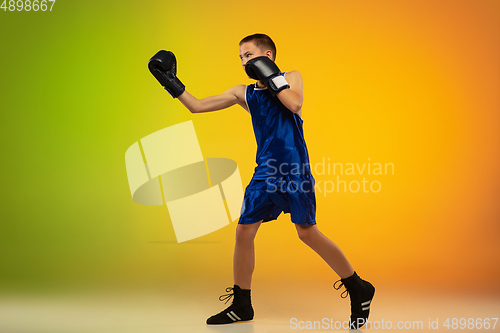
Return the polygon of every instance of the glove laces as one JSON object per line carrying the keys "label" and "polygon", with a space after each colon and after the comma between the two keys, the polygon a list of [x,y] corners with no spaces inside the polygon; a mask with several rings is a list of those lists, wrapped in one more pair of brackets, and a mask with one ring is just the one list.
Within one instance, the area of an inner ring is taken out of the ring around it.
{"label": "glove laces", "polygon": [[[234,295],[234,289],[233,287],[227,287],[226,290],[227,293],[228,291],[228,294],[226,294],[219,296],[219,300],[221,301],[225,301],[225,305]],[[229,293],[232,291],[233,293]]]}
{"label": "glove laces", "polygon": [[[341,280],[337,280],[333,285],[333,287],[335,290],[339,290],[343,285],[345,287]],[[341,294],[341,298],[346,298],[349,294],[348,290],[346,288]],[[336,287],[337,283],[341,283],[338,286],[337,285]]]}

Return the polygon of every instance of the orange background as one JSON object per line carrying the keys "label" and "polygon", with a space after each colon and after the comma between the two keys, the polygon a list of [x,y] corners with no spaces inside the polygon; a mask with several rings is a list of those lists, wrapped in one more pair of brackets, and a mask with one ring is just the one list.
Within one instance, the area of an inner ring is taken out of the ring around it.
{"label": "orange background", "polygon": [[[232,283],[232,253],[236,223],[193,241],[177,245],[166,207],[140,206],[131,200],[123,157],[128,146],[154,131],[193,119],[204,157],[223,157],[237,160],[245,187],[253,172],[256,148],[249,115],[239,107],[194,116],[162,89],[147,70],[147,60],[160,49],[172,50],[178,58],[178,76],[192,94],[200,98],[222,92],[235,84],[250,83],[240,66],[238,43],[242,37],[259,31],[270,35],[278,46],[276,62],[282,71],[299,70],[304,78],[304,129],[312,165],[328,159],[333,163],[394,163],[394,175],[366,175],[367,180],[381,182],[379,193],[317,193],[317,220],[319,228],[342,248],[360,275],[380,285],[400,285],[406,288],[456,288],[472,283],[480,289],[500,291],[500,210],[499,206],[500,86],[500,6],[498,1],[282,1],[262,3],[211,1],[88,2],[84,4],[57,2],[52,13],[1,13],[2,59],[2,141],[5,145],[2,196],[2,290],[17,290],[113,286],[175,289],[195,283],[221,289]],[[257,236],[256,286],[299,283],[304,280],[332,283],[338,277],[297,238],[288,214],[262,227]],[[336,175],[315,175],[317,182],[336,181]],[[340,176],[343,181],[361,181],[364,175]]]}

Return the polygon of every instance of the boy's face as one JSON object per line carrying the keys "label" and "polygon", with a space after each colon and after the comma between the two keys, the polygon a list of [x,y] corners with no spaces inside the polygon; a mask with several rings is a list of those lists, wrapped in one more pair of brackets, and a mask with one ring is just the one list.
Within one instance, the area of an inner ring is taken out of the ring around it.
{"label": "boy's face", "polygon": [[242,62],[243,69],[244,69],[246,64],[250,59],[261,56],[268,56],[271,60],[272,58],[272,52],[271,50],[263,51],[252,42],[245,42],[247,43],[243,43],[240,47],[240,58]]}

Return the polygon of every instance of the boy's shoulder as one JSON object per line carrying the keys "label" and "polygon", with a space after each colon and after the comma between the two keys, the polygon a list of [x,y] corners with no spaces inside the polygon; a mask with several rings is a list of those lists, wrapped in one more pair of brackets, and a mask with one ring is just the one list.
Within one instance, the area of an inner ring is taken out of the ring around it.
{"label": "boy's shoulder", "polygon": [[300,72],[296,70],[293,70],[289,72],[286,72],[285,76],[286,80],[290,86],[291,89],[298,93],[302,94],[303,84],[302,76]]}
{"label": "boy's shoulder", "polygon": [[237,100],[237,103],[247,111],[249,112],[248,108],[247,108],[245,96],[247,86],[243,84],[239,84],[239,85],[234,86],[227,90],[225,93],[226,94],[228,93],[235,96]]}
{"label": "boy's shoulder", "polygon": [[288,77],[292,76],[293,77],[302,79],[302,76],[300,72],[296,70],[291,70],[293,71],[289,71],[285,72],[285,75]]}
{"label": "boy's shoulder", "polygon": [[246,85],[242,84],[240,84],[235,86],[234,86],[227,90],[227,92],[234,93],[232,94],[238,95],[236,96],[243,94],[246,88]]}

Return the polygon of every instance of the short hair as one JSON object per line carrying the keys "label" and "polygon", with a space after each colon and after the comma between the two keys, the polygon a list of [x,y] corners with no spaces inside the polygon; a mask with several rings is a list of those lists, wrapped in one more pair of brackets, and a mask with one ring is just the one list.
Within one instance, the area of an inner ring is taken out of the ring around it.
{"label": "short hair", "polygon": [[241,40],[239,44],[240,46],[245,43],[250,42],[252,42],[263,51],[271,50],[273,55],[273,60],[277,59],[276,58],[276,48],[275,44],[271,38],[268,35],[258,33],[251,35],[247,36]]}

